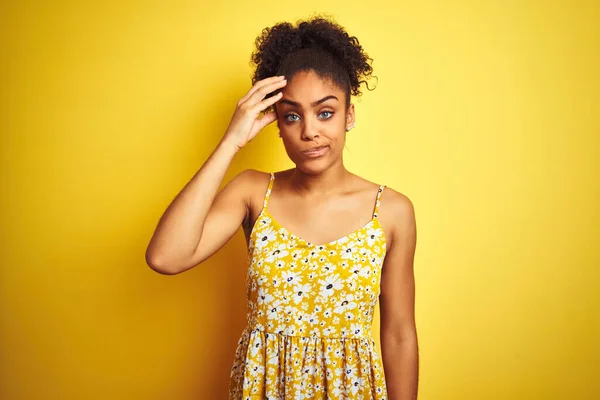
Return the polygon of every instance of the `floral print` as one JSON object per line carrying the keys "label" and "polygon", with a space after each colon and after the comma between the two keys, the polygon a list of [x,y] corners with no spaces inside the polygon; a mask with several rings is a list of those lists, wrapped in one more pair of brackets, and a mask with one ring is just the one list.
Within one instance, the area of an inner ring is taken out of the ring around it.
{"label": "floral print", "polygon": [[250,234],[248,250],[248,271],[246,281],[248,304],[247,325],[239,339],[230,376],[229,400],[274,399],[370,399],[383,400],[387,398],[384,370],[380,354],[371,335],[371,325],[380,290],[381,269],[386,252],[386,242],[378,216],[380,197],[385,185],[380,186],[375,202],[373,217],[367,224],[343,237],[324,244],[314,244],[294,235],[272,218],[267,207],[275,176],[272,172],[262,210]]}

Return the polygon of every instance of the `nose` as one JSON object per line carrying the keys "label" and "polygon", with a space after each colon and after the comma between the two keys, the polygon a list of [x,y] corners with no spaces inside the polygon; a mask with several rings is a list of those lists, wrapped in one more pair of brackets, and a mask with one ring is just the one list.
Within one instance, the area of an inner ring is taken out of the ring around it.
{"label": "nose", "polygon": [[305,140],[309,141],[314,139],[314,137],[318,136],[317,130],[315,124],[311,123],[305,122],[303,127],[302,134],[302,138]]}

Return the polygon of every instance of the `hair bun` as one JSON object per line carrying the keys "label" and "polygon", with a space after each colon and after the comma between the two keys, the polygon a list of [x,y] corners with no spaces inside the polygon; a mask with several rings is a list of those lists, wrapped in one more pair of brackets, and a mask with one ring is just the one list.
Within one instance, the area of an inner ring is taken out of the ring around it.
{"label": "hair bun", "polygon": [[253,84],[268,77],[283,74],[290,77],[299,71],[313,70],[321,76],[329,78],[341,87],[347,94],[347,105],[350,101],[350,95],[358,96],[362,94],[360,88],[361,83],[367,84],[367,89],[371,90],[366,81],[372,74],[372,60],[363,49],[357,38],[349,35],[344,28],[333,21],[331,17],[316,16],[310,19],[297,21],[296,26],[288,22],[282,22],[263,29],[261,33],[255,40],[255,49],[251,57],[251,63],[256,67],[252,79]]}

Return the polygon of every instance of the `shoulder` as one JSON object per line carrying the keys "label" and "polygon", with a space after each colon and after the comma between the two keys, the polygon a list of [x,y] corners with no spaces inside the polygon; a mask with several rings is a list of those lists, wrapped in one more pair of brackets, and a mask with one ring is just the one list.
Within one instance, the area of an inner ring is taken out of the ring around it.
{"label": "shoulder", "polygon": [[293,170],[288,170],[269,172],[262,171],[255,169],[245,169],[235,175],[231,181],[233,183],[250,196],[258,194],[262,197],[267,188],[272,174],[274,174],[277,180],[278,177],[284,178]]}
{"label": "shoulder", "polygon": [[242,198],[246,206],[246,216],[242,224],[246,229],[250,226],[254,216],[257,212],[256,210],[262,208],[262,200],[266,192],[270,178],[270,173],[254,169],[244,169],[236,174],[229,182],[227,185],[232,187],[237,194],[238,198]]}
{"label": "shoulder", "polygon": [[238,173],[231,179],[230,184],[234,185],[248,197],[252,197],[252,195],[264,188],[266,188],[270,179],[270,173],[254,169],[244,169]]}
{"label": "shoulder", "polygon": [[237,188],[238,192],[243,196],[251,212],[254,210],[261,210],[263,203],[269,184],[271,178],[271,174],[274,174],[277,178],[280,174],[284,174],[288,171],[272,172],[267,172],[254,169],[245,169],[238,173],[231,181]]}
{"label": "shoulder", "polygon": [[[386,185],[381,195],[382,209],[385,207],[388,212],[395,214],[401,214],[414,213],[414,206],[410,198],[406,195]],[[385,198],[385,205],[384,203]]]}
{"label": "shoulder", "polygon": [[404,194],[387,185],[383,185],[358,176],[357,177],[362,181],[364,189],[370,192],[374,188],[384,186],[384,188],[380,196],[380,214],[383,213],[396,216],[414,214],[414,209],[412,201]]}
{"label": "shoulder", "polygon": [[379,214],[383,224],[387,229],[391,238],[392,243],[397,240],[415,235],[416,227],[415,207],[410,198],[406,195],[386,185],[381,195],[380,202],[380,210]]}

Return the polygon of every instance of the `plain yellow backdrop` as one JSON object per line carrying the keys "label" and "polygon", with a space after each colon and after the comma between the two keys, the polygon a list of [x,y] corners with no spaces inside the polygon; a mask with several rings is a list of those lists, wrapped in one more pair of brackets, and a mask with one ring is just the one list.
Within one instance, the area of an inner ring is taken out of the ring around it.
{"label": "plain yellow backdrop", "polygon": [[[144,262],[144,252],[161,213],[212,152],[224,132],[238,99],[250,88],[250,54],[260,29],[283,20],[294,21],[318,12],[330,14],[358,38],[372,59],[378,86],[356,102],[356,128],[348,133],[344,162],[352,172],[406,194],[415,204],[418,234],[416,258],[416,315],[420,348],[420,400],[600,399],[599,196],[600,15],[598,1],[340,1],[254,2],[130,1],[80,2],[59,0],[52,2],[3,1],[0,7],[0,116],[1,142],[0,399],[225,399],[233,353],[245,321],[244,279],[245,253],[242,230],[208,262],[179,276],[164,276],[150,270]],[[223,183],[245,168],[273,171],[292,167],[272,124],[237,155]],[[378,339],[378,316],[372,331]]]}

